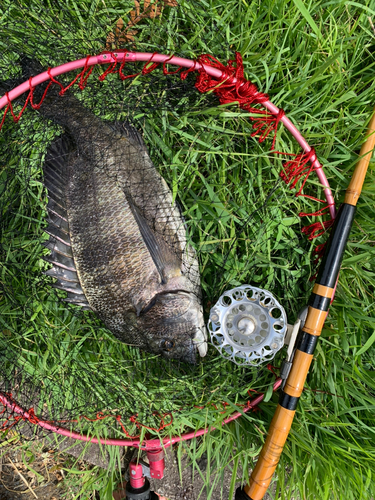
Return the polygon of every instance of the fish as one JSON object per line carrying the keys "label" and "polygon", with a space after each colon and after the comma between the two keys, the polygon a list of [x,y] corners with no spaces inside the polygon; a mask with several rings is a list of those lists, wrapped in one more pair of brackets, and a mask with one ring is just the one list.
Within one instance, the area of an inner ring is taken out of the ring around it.
{"label": "fish", "polygon": [[185,222],[166,182],[153,164],[142,136],[130,122],[106,122],[87,109],[72,93],[58,96],[56,92],[48,95],[39,110],[43,117],[60,125],[63,131],[48,147],[43,165],[44,185],[47,191],[47,226],[45,230],[50,239],[42,244],[51,251],[43,258],[53,266],[44,273],[55,279],[53,286],[66,292],[66,302],[94,312],[108,330],[123,342],[166,358],[196,363],[197,355],[204,357],[207,352],[207,336],[203,312],[199,266],[196,252],[188,241]]}

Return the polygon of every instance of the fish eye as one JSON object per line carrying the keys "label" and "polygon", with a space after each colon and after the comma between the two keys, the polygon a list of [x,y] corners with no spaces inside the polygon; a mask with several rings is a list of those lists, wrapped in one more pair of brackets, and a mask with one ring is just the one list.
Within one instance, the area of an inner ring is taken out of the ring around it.
{"label": "fish eye", "polygon": [[167,339],[169,340],[166,340],[162,341],[161,346],[163,350],[168,351],[172,349],[174,347],[175,343],[174,341]]}

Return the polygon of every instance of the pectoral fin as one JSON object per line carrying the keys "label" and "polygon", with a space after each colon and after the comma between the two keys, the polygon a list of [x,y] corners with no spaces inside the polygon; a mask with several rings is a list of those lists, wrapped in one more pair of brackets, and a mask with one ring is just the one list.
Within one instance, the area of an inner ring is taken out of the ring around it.
{"label": "pectoral fin", "polygon": [[161,278],[161,283],[164,284],[173,277],[181,275],[181,268],[182,256],[180,251],[167,244],[162,235],[159,234],[152,229],[151,224],[141,213],[140,209],[131,202],[130,203],[131,209],[139,228],[144,241],[157,269]]}

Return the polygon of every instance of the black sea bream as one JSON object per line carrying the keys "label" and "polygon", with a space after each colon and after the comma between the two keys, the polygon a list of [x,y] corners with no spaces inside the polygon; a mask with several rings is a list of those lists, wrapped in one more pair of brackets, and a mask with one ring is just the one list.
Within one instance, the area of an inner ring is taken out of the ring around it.
{"label": "black sea bream", "polygon": [[207,350],[206,336],[201,301],[200,281],[197,258],[194,250],[187,242],[185,225],[178,208],[173,200],[171,191],[152,163],[140,134],[129,123],[111,124],[96,117],[72,96],[66,95],[62,97],[51,97],[43,103],[40,112],[61,125],[65,131],[49,148],[44,163],[44,182],[48,192],[48,226],[46,230],[51,239],[45,244],[52,252],[45,259],[54,266],[46,273],[57,280],[54,286],[68,292],[67,301],[93,310],[111,332],[122,341],[168,358],[194,362],[197,350],[203,357]]}

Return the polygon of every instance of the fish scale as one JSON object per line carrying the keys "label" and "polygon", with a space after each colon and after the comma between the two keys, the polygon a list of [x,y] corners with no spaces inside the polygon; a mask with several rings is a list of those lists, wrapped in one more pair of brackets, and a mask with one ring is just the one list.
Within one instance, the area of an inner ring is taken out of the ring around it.
{"label": "fish scale", "polygon": [[66,301],[93,310],[111,332],[124,342],[167,357],[195,363],[196,351],[203,357],[207,352],[206,333],[201,302],[200,278],[197,258],[194,250],[187,240],[184,222],[167,184],[153,165],[141,136],[129,123],[105,123],[92,114],[73,96],[67,94],[62,98],[51,95],[40,111],[47,117],[62,125],[65,131],[49,148],[44,166],[44,181],[48,194],[48,226],[46,230],[51,239],[44,245],[52,251],[45,259],[54,266],[46,273],[56,279],[55,286],[68,292]]}
{"label": "fish scale", "polygon": [[[116,327],[124,318],[124,311],[130,311],[136,307],[147,305],[152,299],[159,280],[156,268],[144,243],[124,194],[121,189],[108,177],[103,169],[96,167],[92,170],[90,182],[81,181],[79,172],[92,166],[72,163],[73,179],[69,184],[68,207],[72,245],[77,270],[83,290],[92,308],[110,328],[120,334]],[[155,287],[144,288],[141,283],[150,282],[150,277]],[[129,339],[123,335],[125,341],[141,343],[141,339]],[[96,215],[90,219],[90,214]]]}

